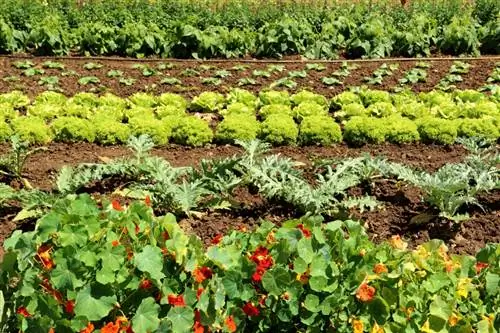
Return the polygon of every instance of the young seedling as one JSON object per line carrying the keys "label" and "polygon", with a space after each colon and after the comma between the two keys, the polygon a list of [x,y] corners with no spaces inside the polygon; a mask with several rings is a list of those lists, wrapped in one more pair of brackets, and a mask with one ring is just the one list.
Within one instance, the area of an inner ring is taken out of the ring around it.
{"label": "young seedling", "polygon": [[24,60],[26,61],[17,61],[12,65],[18,69],[28,69],[34,66],[34,63],[29,60]]}
{"label": "young seedling", "polygon": [[138,64],[136,64],[132,66],[132,68],[137,69],[141,71],[143,76],[147,77],[152,76],[158,74],[158,71],[148,65]]}
{"label": "young seedling", "polygon": [[22,73],[22,75],[29,77],[37,75],[42,75],[46,72],[42,69],[32,68],[27,68],[29,69],[25,69]]}
{"label": "young seedling", "polygon": [[297,83],[293,80],[287,77],[284,77],[273,82],[270,86],[270,88],[281,87],[285,87],[291,89],[295,89],[297,85]]}
{"label": "young seedling", "polygon": [[136,81],[136,79],[132,78],[120,78],[119,83],[122,85],[128,86],[132,86]]}
{"label": "young seedling", "polygon": [[343,85],[343,82],[338,79],[334,77],[323,77],[321,80],[322,83],[328,86],[332,86]]}
{"label": "young seedling", "polygon": [[271,76],[271,72],[270,71],[260,70],[254,70],[252,73],[253,76],[258,77],[262,77],[269,78]]}
{"label": "young seedling", "polygon": [[306,78],[307,76],[307,72],[304,70],[300,71],[290,71],[288,72],[288,76],[291,78]]}
{"label": "young seedling", "polygon": [[197,71],[191,68],[187,68],[180,73],[182,76],[189,77],[199,76],[200,72]]}
{"label": "young seedling", "polygon": [[17,76],[10,76],[2,78],[3,81],[6,82],[15,82],[20,81],[20,78]]}
{"label": "young seedling", "polygon": [[210,65],[200,65],[199,68],[201,71],[209,71],[215,69],[215,67]]}
{"label": "young seedling", "polygon": [[268,71],[272,73],[277,72],[283,72],[285,70],[285,66],[283,65],[268,65],[267,68]]}
{"label": "young seedling", "polygon": [[415,84],[421,82],[426,82],[427,76],[427,72],[425,69],[417,68],[413,68],[406,72],[404,77],[399,80],[400,85],[411,84]]}
{"label": "young seedling", "polygon": [[78,80],[78,83],[81,85],[96,84],[100,83],[100,79],[94,76],[86,76],[88,77],[83,77]]}
{"label": "young seedling", "polygon": [[308,63],[310,64],[306,64],[306,70],[313,70],[319,72],[323,71],[327,68],[322,64],[316,63]]}
{"label": "young seedling", "polygon": [[338,77],[347,77],[351,74],[351,70],[354,70],[358,68],[358,66],[356,65],[349,65],[346,61],[342,62],[341,67],[339,70],[333,72],[332,75]]}
{"label": "young seedling", "polygon": [[103,65],[98,63],[89,62],[89,63],[84,64],[83,67],[84,69],[89,70],[99,69],[103,67]]}
{"label": "young seedling", "polygon": [[42,64],[42,67],[50,69],[57,69],[61,70],[65,69],[65,65],[61,63],[57,62],[49,61],[47,61]]}
{"label": "young seedling", "polygon": [[107,75],[107,77],[115,78],[116,77],[121,77],[123,76],[123,72],[119,70],[111,70],[109,71],[108,71],[106,75]]}
{"label": "young seedling", "polygon": [[175,66],[174,64],[170,63],[160,63],[157,65],[157,69],[160,70],[169,70],[174,68]]}
{"label": "young seedling", "polygon": [[238,71],[244,71],[248,69],[250,67],[247,65],[236,65],[232,67],[231,70]]}
{"label": "young seedling", "polygon": [[228,77],[232,75],[229,71],[225,70],[219,70],[215,72],[214,77],[219,78],[224,78]]}
{"label": "young seedling", "polygon": [[255,79],[251,78],[240,78],[238,81],[238,85],[241,86],[254,85],[258,85],[257,81]]}
{"label": "young seedling", "polygon": [[222,80],[218,78],[214,77],[209,77],[207,78],[201,78],[201,83],[207,85],[215,85],[217,86],[221,84],[222,82]]}
{"label": "young seedling", "polygon": [[378,69],[374,71],[371,77],[366,77],[365,76],[364,81],[372,85],[378,85],[382,84],[383,81],[386,76],[391,76],[393,73],[399,66],[398,64],[394,64],[388,65],[384,62]]}
{"label": "young seedling", "polygon": [[467,74],[469,71],[471,65],[467,63],[459,61],[455,61],[451,67],[449,73],[452,74]]}
{"label": "young seedling", "polygon": [[65,76],[74,76],[78,77],[79,75],[76,71],[72,70],[70,70],[68,71],[63,72],[62,71],[61,76],[67,77]]}
{"label": "young seedling", "polygon": [[56,76],[49,76],[47,77],[41,77],[39,81],[38,82],[39,85],[42,86],[46,85],[49,86],[54,86],[58,85],[59,81],[59,78]]}

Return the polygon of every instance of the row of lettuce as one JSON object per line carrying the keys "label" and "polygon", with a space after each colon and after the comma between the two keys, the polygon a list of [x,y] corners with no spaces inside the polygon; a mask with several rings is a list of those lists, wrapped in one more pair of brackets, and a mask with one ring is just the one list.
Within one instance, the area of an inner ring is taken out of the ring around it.
{"label": "row of lettuce", "polygon": [[95,202],[87,194],[61,200],[50,212],[39,220],[34,231],[16,231],[4,244],[6,253],[0,266],[0,329],[4,332],[124,332],[146,333],[155,332],[329,332],[467,332],[490,333],[500,330],[500,247],[496,244],[486,245],[475,257],[451,254],[441,241],[430,241],[411,250],[401,237],[395,235],[387,242],[377,245],[370,241],[363,227],[355,221],[323,222],[321,218],[309,217],[285,222],[280,228],[266,221],[255,231],[236,230],[225,236],[217,235],[206,250],[199,238],[183,233],[173,215],[153,217],[148,199],[125,206],[116,201]]}
{"label": "row of lettuce", "polygon": [[30,100],[27,96],[17,91],[0,95],[0,138],[5,141],[14,134],[24,141],[34,144],[45,144],[52,141],[63,142],[96,142],[102,144],[124,143],[130,136],[149,135],[156,144],[164,145],[170,142],[190,146],[202,146],[209,143],[233,143],[237,140],[246,141],[259,138],[274,145],[300,144],[305,145],[331,145],[344,140],[351,144],[380,143],[384,142],[407,143],[420,141],[430,143],[451,144],[459,137],[479,137],[495,141],[500,137],[500,101],[498,95],[488,95],[472,90],[456,91],[452,93],[434,92],[415,94],[407,91],[392,94],[385,91],[359,89],[340,93],[329,100],[323,96],[305,90],[292,95],[285,91],[263,90],[257,96],[248,91],[236,88],[225,95],[213,92],[204,92],[189,101],[180,95],[169,93],[156,96],[145,93],[137,93],[125,99],[109,94],[100,96],[90,93],[79,93],[69,98],[59,93],[47,91]]}
{"label": "row of lettuce", "polygon": [[[76,52],[85,55],[113,55],[139,57],[152,56],[183,58],[210,58],[214,57],[231,58],[247,56],[266,57],[279,57],[299,54],[312,59],[334,59],[344,55],[350,58],[400,56],[427,56],[437,52],[454,55],[471,54],[500,54],[500,7],[492,2],[489,6],[491,11],[480,17],[476,16],[470,8],[456,8],[454,12],[441,13],[439,18],[429,13],[433,10],[423,8],[410,11],[398,10],[394,13],[375,8],[348,6],[342,9],[306,14],[285,14],[260,23],[254,27],[228,26],[221,21],[213,24],[197,24],[198,12],[181,20],[173,14],[162,21],[157,21],[151,16],[138,20],[128,17],[109,22],[106,18],[106,12],[94,13],[95,17],[84,20],[75,18],[81,14],[76,10],[72,16],[68,16],[68,10],[38,9],[43,15],[35,12],[36,21],[31,21],[22,15],[31,16],[32,12],[20,12],[21,6],[11,11],[7,9],[0,14],[0,53],[30,52],[37,55],[64,55]],[[12,2],[23,2],[16,0],[8,2],[4,7],[13,8]],[[147,12],[148,4],[145,9],[137,8],[137,12]],[[114,5],[108,3],[111,12]]]}

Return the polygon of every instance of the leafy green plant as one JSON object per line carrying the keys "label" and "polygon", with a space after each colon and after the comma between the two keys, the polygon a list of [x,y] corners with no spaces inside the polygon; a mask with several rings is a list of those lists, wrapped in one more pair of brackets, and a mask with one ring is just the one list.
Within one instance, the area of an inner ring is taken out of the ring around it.
{"label": "leafy green plant", "polygon": [[270,86],[271,90],[272,89],[276,87],[285,87],[289,89],[294,89],[297,87],[297,83],[293,80],[287,77],[282,77],[284,78],[281,78],[272,82]]}
{"label": "leafy green plant", "polygon": [[258,84],[257,81],[251,78],[240,78],[238,81],[238,85],[241,86],[252,85],[256,85]]}
{"label": "leafy green plant", "polygon": [[298,139],[301,145],[310,145],[319,144],[324,146],[328,146],[342,141],[342,136],[340,126],[330,117],[319,115],[305,116],[300,123]]}
{"label": "leafy green plant", "polygon": [[96,84],[100,83],[100,79],[98,77],[94,76],[85,76],[87,77],[83,77],[78,80],[78,83],[81,85]]}
{"label": "leafy green plant", "polygon": [[335,77],[322,77],[321,82],[324,84],[328,86],[337,85],[343,85],[343,82],[338,79]]}
{"label": "leafy green plant", "polygon": [[388,130],[385,125],[385,120],[381,118],[370,118],[366,117],[354,116],[345,123],[343,136],[346,142],[356,145],[362,145],[368,143],[374,143],[379,144],[385,141]]}
{"label": "leafy green plant", "polygon": [[31,68],[27,68],[29,69],[25,69],[22,73],[22,75],[29,77],[35,76],[37,75],[41,75],[45,74],[45,71],[43,69]]}
{"label": "leafy green plant", "polygon": [[306,65],[306,70],[311,71],[309,70],[313,70],[319,72],[326,70],[326,68],[323,64],[317,63],[309,63],[307,64]]}
{"label": "leafy green plant", "polygon": [[223,143],[234,143],[237,141],[250,141],[256,139],[259,133],[260,127],[259,123],[255,118],[255,116],[251,116],[244,114],[236,114],[232,113],[225,117],[223,121],[218,124],[215,137],[216,140]]}
{"label": "leafy green plant", "polygon": [[448,25],[444,27],[442,36],[438,43],[438,47],[443,53],[454,54],[454,55],[469,54],[478,55],[480,45],[477,28],[477,22],[472,18],[465,15],[459,16],[454,16]]}
{"label": "leafy green plant", "polygon": [[422,118],[417,121],[418,129],[421,137],[423,141],[429,142],[433,142],[443,144],[451,144],[456,141],[457,135],[457,129],[458,125],[455,121],[437,118]]}
{"label": "leafy green plant", "polygon": [[103,67],[103,65],[99,63],[89,62],[87,64],[86,62],[83,66],[84,69],[89,70],[99,69]]}
{"label": "leafy green plant", "polygon": [[224,106],[225,99],[223,95],[215,92],[204,92],[194,98],[191,102],[190,107],[193,111],[206,112],[216,112],[222,109]]}
{"label": "leafy green plant", "polygon": [[137,80],[133,78],[121,78],[120,77],[119,82],[121,85],[130,86],[134,85]]}
{"label": "leafy green plant", "polygon": [[177,127],[173,128],[172,137],[173,141],[179,144],[183,144],[196,147],[204,145],[211,142],[213,138],[213,133],[209,126],[209,124],[205,121],[196,117],[189,116],[187,117],[183,117]]}
{"label": "leafy green plant", "polygon": [[49,143],[52,139],[52,134],[48,125],[41,118],[29,116],[22,116],[16,118],[12,120],[11,125],[14,132],[19,138],[23,142],[31,144],[45,144]]}
{"label": "leafy green plant", "polygon": [[63,70],[65,69],[65,65],[59,62],[56,62],[48,60],[41,64],[43,68],[54,69]]}
{"label": "leafy green plant", "polygon": [[13,66],[17,68],[18,69],[28,69],[34,67],[35,65],[32,61],[28,60],[23,60],[25,61],[18,61],[14,62]]}
{"label": "leafy green plant", "polygon": [[297,140],[299,132],[298,128],[294,121],[292,117],[284,114],[270,114],[261,124],[261,138],[267,142],[276,145],[295,144]]}
{"label": "leafy green plant", "polygon": [[307,71],[303,70],[301,71],[290,71],[288,72],[288,76],[291,78],[306,78],[307,76]]}
{"label": "leafy green plant", "polygon": [[50,125],[51,130],[53,131],[55,140],[61,142],[82,142],[80,141],[93,142],[95,139],[95,129],[92,124],[89,120],[75,117],[71,117],[59,117],[53,121]]}
{"label": "leafy green plant", "polygon": [[119,70],[111,70],[107,72],[106,76],[109,77],[113,78],[117,77],[121,77],[123,76],[123,72]]}
{"label": "leafy green plant", "polygon": [[271,72],[264,70],[254,70],[252,73],[253,76],[258,77],[263,77],[267,78],[271,77]]}
{"label": "leafy green plant", "polygon": [[209,77],[207,78],[201,78],[200,82],[205,85],[213,85],[217,86],[221,84],[222,82],[223,81],[219,78],[215,77]]}

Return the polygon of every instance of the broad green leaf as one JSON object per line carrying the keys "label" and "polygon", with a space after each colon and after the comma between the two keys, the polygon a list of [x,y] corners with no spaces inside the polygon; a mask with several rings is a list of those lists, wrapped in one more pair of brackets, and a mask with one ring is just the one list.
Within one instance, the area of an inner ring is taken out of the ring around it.
{"label": "broad green leaf", "polygon": [[78,279],[74,273],[67,268],[60,266],[56,266],[58,267],[54,268],[51,274],[51,280],[53,284],[56,289],[67,289],[72,290],[78,287],[83,286],[83,282]]}
{"label": "broad green leaf", "polygon": [[3,317],[4,313],[4,309],[5,301],[3,294],[3,293],[0,289],[0,325],[2,322]]}
{"label": "broad green leaf", "polygon": [[495,273],[488,272],[485,277],[486,283],[486,290],[487,294],[491,295],[495,295],[499,293],[500,287],[500,276],[497,274],[493,274]]}
{"label": "broad green leaf", "polygon": [[158,317],[159,313],[160,307],[151,296],[147,298],[142,300],[141,304],[139,305],[133,318],[132,319],[132,327],[134,332],[139,333],[143,333],[154,332],[158,328],[160,321]]}
{"label": "broad green leaf", "polygon": [[262,280],[262,284],[264,288],[271,294],[277,296],[281,295],[282,291],[287,287],[291,280],[290,274],[283,268],[279,267],[268,271],[263,275]]}
{"label": "broad green leaf", "polygon": [[323,291],[326,287],[328,282],[327,278],[322,276],[314,276],[309,279],[309,284],[312,290],[319,292]]}
{"label": "broad green leaf", "polygon": [[369,309],[370,313],[375,320],[379,325],[384,325],[388,318],[389,318],[390,310],[388,303],[382,298],[380,297],[375,297],[369,304]]}
{"label": "broad green leaf", "polygon": [[194,323],[194,312],[192,308],[186,307],[174,307],[170,309],[167,315],[167,319],[171,322],[172,326],[172,333],[186,333],[192,331],[192,327]]}
{"label": "broad green leaf", "polygon": [[298,242],[297,247],[297,249],[299,257],[303,259],[308,264],[312,262],[314,255],[314,250],[312,246],[312,243],[310,238],[303,238]]}
{"label": "broad green leaf", "polygon": [[445,301],[439,296],[438,295],[430,305],[429,310],[430,314],[445,321],[447,321],[452,314],[453,310],[451,304]]}
{"label": "broad green leaf", "polygon": [[308,294],[305,299],[304,302],[304,307],[309,311],[314,312],[318,312],[321,310],[319,306],[320,302],[319,297],[313,294]]}
{"label": "broad green leaf", "polygon": [[161,251],[159,248],[150,245],[146,245],[143,249],[143,251],[139,253],[134,256],[134,263],[139,270],[143,272],[149,273],[152,278],[158,280],[158,281],[166,276],[162,273],[163,265],[163,259]]}
{"label": "broad green leaf", "polygon": [[82,316],[86,318],[91,321],[96,321],[101,319],[108,315],[108,314],[113,308],[117,300],[116,295],[108,296],[94,297],[91,293],[91,287],[87,286],[86,288],[82,290],[77,294],[74,311],[76,316]]}

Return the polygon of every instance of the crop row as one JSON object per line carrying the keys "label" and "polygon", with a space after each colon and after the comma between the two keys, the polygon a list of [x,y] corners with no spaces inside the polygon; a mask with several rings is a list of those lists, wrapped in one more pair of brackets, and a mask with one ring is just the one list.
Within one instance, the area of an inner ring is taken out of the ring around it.
{"label": "crop row", "polygon": [[[499,6],[494,2],[488,2],[480,9],[463,3],[463,9],[455,3],[448,6],[454,8],[435,17],[432,5],[416,6],[410,11],[400,9],[393,12],[384,7],[360,5],[358,9],[348,6],[341,6],[324,10],[275,15],[274,19],[264,19],[254,25],[244,23],[229,25],[221,18],[201,10],[197,12],[178,8],[160,1],[158,5],[143,4],[145,8],[137,7],[117,14],[114,10],[121,5],[105,1],[102,5],[91,3],[76,9],[66,4],[53,5],[56,9],[51,11],[37,4],[20,6],[18,1],[8,1],[0,9],[0,53],[31,52],[38,55],[61,55],[75,52],[87,55],[114,55],[138,57],[152,56],[183,58],[241,57],[249,55],[259,57],[277,57],[300,54],[308,58],[321,59],[331,59],[344,55],[350,58],[398,56],[425,56],[437,51],[446,54],[499,54]],[[212,18],[212,22],[202,22],[204,13]],[[144,19],[132,19],[138,16]],[[120,15],[116,19],[113,14]]]}
{"label": "crop row", "polygon": [[[37,85],[48,90],[64,92],[63,86],[78,84],[78,88],[93,91],[107,91],[112,84],[123,88],[141,85],[141,79],[148,79],[144,89],[151,91],[160,86],[171,86],[174,91],[186,91],[195,90],[202,85],[207,89],[219,87],[223,90],[228,86],[235,85],[252,88],[261,87],[296,89],[301,85],[320,86],[324,88],[362,84],[373,87],[382,85],[399,71],[399,63],[383,63],[353,84],[351,77],[358,74],[356,70],[365,70],[361,65],[345,62],[335,67],[319,63],[293,64],[294,71],[283,64],[270,64],[265,67],[261,67],[239,64],[232,66],[222,66],[203,64],[186,67],[176,64],[159,62],[155,64],[134,63],[128,66],[119,66],[89,61],[80,66],[68,65],[63,62],[48,60],[37,63],[30,60],[12,62],[12,66],[16,68],[1,79],[13,87]],[[475,76],[471,69],[477,70],[482,66],[489,66],[491,63],[479,63],[473,64],[461,61],[454,61],[447,69],[445,65],[437,70],[428,62],[420,61],[404,72],[393,89],[397,91],[425,83],[437,75],[441,80],[434,85],[436,89],[447,91],[455,89],[457,84],[467,81],[468,75]],[[500,62],[490,72],[480,90],[485,91],[494,91],[500,82]]]}
{"label": "crop row", "polygon": [[367,332],[494,332],[500,328],[498,285],[500,279],[499,244],[488,245],[474,257],[450,255],[446,246],[439,241],[431,241],[410,251],[402,238],[395,236],[387,243],[376,245],[371,242],[360,224],[353,221],[322,223],[321,218],[308,217],[287,222],[280,228],[265,222],[254,232],[235,231],[224,238],[218,237],[208,249],[204,249],[200,239],[183,233],[172,215],[154,217],[147,203],[135,202],[126,208],[117,201],[96,202],[86,194],[60,201],[51,212],[38,220],[35,231],[25,232],[17,231],[4,243],[7,252],[0,266],[0,329],[5,332],[93,332],[96,328],[103,332],[169,332],[178,333],[215,331],[222,332]]}
{"label": "crop row", "polygon": [[329,145],[343,141],[354,144],[390,142],[405,143],[419,141],[452,144],[458,136],[480,137],[496,141],[499,137],[500,119],[498,95],[488,95],[472,90],[456,91],[452,93],[436,92],[414,94],[406,91],[393,94],[384,91],[366,90],[345,91],[329,100],[323,96],[305,90],[290,96],[286,91],[261,91],[258,96],[241,89],[234,89],[225,96],[214,92],[204,92],[189,101],[182,96],[168,93],[157,96],[137,92],[126,100],[109,94],[100,96],[88,93],[79,93],[70,98],[55,92],[44,92],[31,101],[26,95],[16,92],[0,95],[0,137],[5,141],[14,133],[24,141],[37,144],[45,144],[53,140],[64,142],[84,141],[105,144],[123,143],[132,135],[149,134],[157,144],[175,143],[193,146],[201,146],[211,142],[233,143],[237,140],[249,140],[260,138],[274,145],[299,144],[308,145],[314,144]]}

